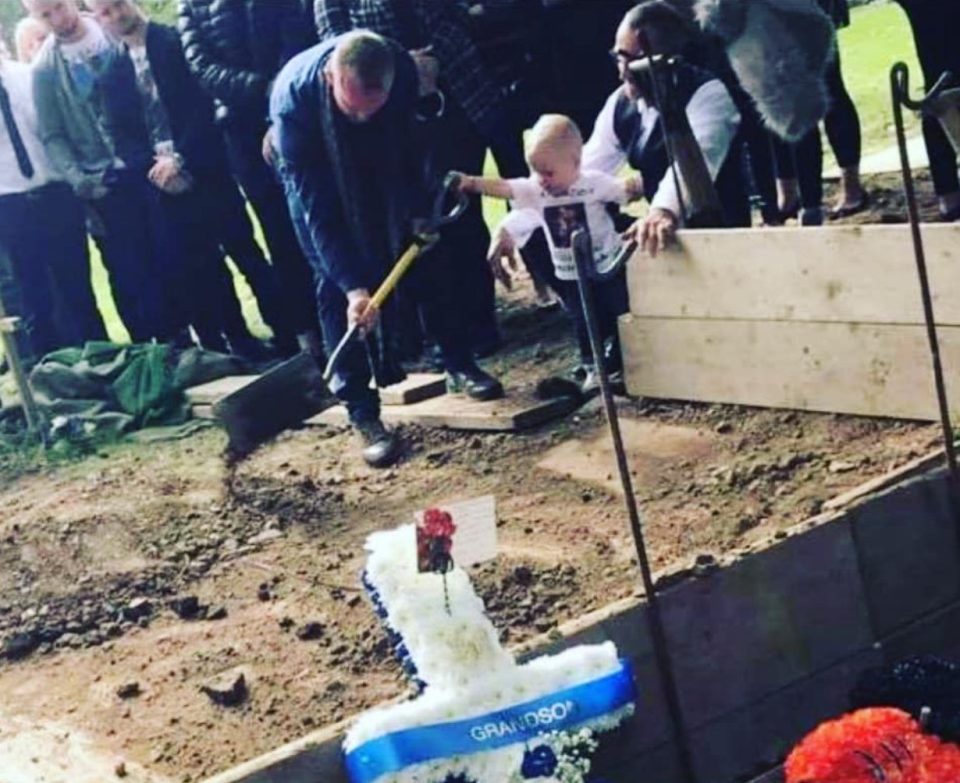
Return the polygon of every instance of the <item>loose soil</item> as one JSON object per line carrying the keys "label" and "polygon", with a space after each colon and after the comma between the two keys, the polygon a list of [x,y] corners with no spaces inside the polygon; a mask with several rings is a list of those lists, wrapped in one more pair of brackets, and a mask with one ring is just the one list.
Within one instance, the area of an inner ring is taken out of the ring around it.
{"label": "loose soil", "polygon": [[[0,492],[0,636],[8,655],[0,664],[0,740],[17,721],[59,725],[87,735],[105,757],[120,758],[176,781],[196,781],[406,691],[407,687],[360,589],[364,538],[372,531],[400,523],[428,504],[493,493],[498,501],[500,556],[475,570],[475,583],[507,645],[556,634],[558,624],[638,591],[638,573],[615,470],[598,404],[593,401],[571,417],[522,435],[474,434],[403,427],[407,451],[395,469],[377,472],[360,463],[351,433],[332,427],[286,433],[232,469],[222,459],[224,437],[213,429],[174,443],[114,446],[78,463],[7,480]],[[830,498],[927,452],[939,443],[935,425],[643,399],[619,402],[652,561],[657,571],[687,566],[698,556],[734,553],[817,513]],[[538,378],[570,368],[574,359],[564,315],[536,307],[528,284],[503,299],[501,316],[509,348],[488,364],[516,393],[528,393]],[[238,707],[216,706],[199,688],[213,676],[243,670],[250,696]],[[882,176],[869,183],[876,194],[871,212],[853,219],[891,222],[900,211],[895,178]]]}

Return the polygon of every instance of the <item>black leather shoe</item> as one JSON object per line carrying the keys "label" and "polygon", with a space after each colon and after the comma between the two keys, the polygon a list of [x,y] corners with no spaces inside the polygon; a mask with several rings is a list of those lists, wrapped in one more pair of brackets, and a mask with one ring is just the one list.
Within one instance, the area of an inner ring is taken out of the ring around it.
{"label": "black leather shoe", "polygon": [[501,382],[478,367],[474,366],[461,371],[453,372],[447,372],[446,383],[448,393],[463,393],[476,401],[486,401],[498,399],[504,396],[504,391]]}
{"label": "black leather shoe", "polygon": [[363,444],[362,453],[363,459],[372,467],[381,468],[391,466],[400,456],[400,442],[396,435],[385,428],[380,420],[354,425]]}

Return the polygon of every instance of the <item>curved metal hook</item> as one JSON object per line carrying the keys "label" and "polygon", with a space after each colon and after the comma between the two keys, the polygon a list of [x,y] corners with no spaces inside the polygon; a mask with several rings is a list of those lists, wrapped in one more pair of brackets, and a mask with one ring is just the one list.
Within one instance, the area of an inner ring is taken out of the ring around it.
{"label": "curved metal hook", "polygon": [[891,83],[894,96],[904,106],[913,111],[930,113],[932,109],[931,105],[947,87],[948,83],[953,80],[953,74],[948,71],[943,73],[932,88],[924,97],[917,101],[910,98],[909,81],[909,70],[906,64],[898,61],[891,69]]}

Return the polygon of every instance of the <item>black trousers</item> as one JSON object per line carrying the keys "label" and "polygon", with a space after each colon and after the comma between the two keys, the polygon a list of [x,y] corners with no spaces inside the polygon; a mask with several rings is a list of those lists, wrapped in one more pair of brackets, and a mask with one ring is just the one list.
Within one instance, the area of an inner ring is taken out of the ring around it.
{"label": "black trousers", "polygon": [[220,192],[217,183],[198,176],[193,189],[185,194],[169,195],[150,185],[151,235],[153,239],[158,271],[155,284],[163,303],[163,322],[160,337],[164,339],[172,338],[191,324],[205,349],[225,350],[223,335],[239,336],[247,333],[239,301],[219,242],[216,205]]}
{"label": "black trousers", "polygon": [[142,342],[160,335],[164,321],[164,302],[162,292],[155,286],[156,268],[153,243],[150,233],[149,183],[141,173],[122,169],[111,172],[112,182],[108,194],[102,198],[85,202],[94,226],[93,234],[109,276],[114,302],[132,341]]}
{"label": "black trousers", "polygon": [[318,325],[312,293],[313,285],[311,271],[297,240],[282,188],[276,176],[262,158],[262,140],[267,128],[265,122],[258,120],[243,121],[235,120],[224,128],[231,168],[260,223],[273,267],[276,271],[283,306],[276,314],[279,341],[289,340],[291,335],[317,329]]}
{"label": "black trousers", "polygon": [[761,213],[766,222],[776,222],[779,217],[776,184],[776,174],[773,141],[773,137],[765,127],[753,103],[748,100],[737,106],[741,114],[741,126],[737,139],[733,142],[744,144],[755,190],[759,197]]}
{"label": "black trousers", "polygon": [[[773,144],[778,177],[782,179],[798,179],[802,207],[808,209],[822,207],[823,195],[823,150],[821,133],[818,127],[813,129],[799,141],[791,145],[774,136]],[[861,157],[861,134],[859,116],[843,81],[839,53],[828,69],[826,76],[831,107],[824,119],[824,126],[838,165],[842,169],[858,165]]]}
{"label": "black trousers", "polygon": [[[495,281],[485,257],[490,238],[483,216],[480,199],[470,199],[469,208],[456,222],[445,228],[442,238],[434,252],[454,269],[458,296],[470,327],[472,347],[479,348],[499,342],[495,311]],[[439,183],[448,171],[482,172],[486,154],[486,144],[460,109],[449,98],[444,116],[424,124],[423,131],[425,135],[422,144],[427,156],[428,181]]]}
{"label": "black trousers", "polygon": [[[234,263],[252,290],[265,323],[271,328],[278,346],[290,349],[296,349],[295,334],[288,320],[276,268],[270,264],[255,237],[255,230],[242,195],[235,181],[224,172],[225,176],[218,176],[213,184],[215,194],[210,206],[217,208],[220,246]],[[227,336],[247,334],[247,327],[241,316],[237,323],[232,303],[228,301],[226,314],[229,320],[223,324]]]}
{"label": "black trousers", "polygon": [[796,143],[790,144],[777,137],[772,138],[778,177],[784,179],[797,179],[799,188],[801,206],[805,209],[813,209],[822,207],[823,197],[823,156],[821,132],[815,127]]}
{"label": "black trousers", "polygon": [[[960,47],[955,39],[960,26],[960,5],[952,0],[898,0],[908,16],[913,32],[927,90],[931,89],[944,71],[950,71],[955,75],[954,86],[960,73]],[[931,173],[937,195],[942,196],[960,191],[957,168],[958,162],[954,149],[936,118],[924,117],[922,127],[930,164]]]}
{"label": "black trousers", "polygon": [[824,127],[838,166],[843,170],[860,164],[862,139],[858,112],[846,88],[842,75],[839,51],[826,74],[826,80],[830,101],[830,107],[824,119]]}
{"label": "black trousers", "polygon": [[[614,277],[604,281],[591,281],[590,285],[592,290],[600,334],[605,346],[605,361],[608,372],[620,371],[622,363],[618,334],[618,318],[629,311],[629,300],[626,279],[626,271],[624,266]],[[573,321],[576,332],[581,363],[587,365],[593,364],[593,355],[578,286],[575,281],[558,281],[558,290],[566,310]]]}
{"label": "black trousers", "polygon": [[[20,316],[25,321],[27,337],[19,344],[25,355],[37,358],[57,348],[106,338],[106,332],[93,293],[83,205],[65,183],[53,183],[25,193],[0,196],[0,266],[0,298],[8,315]],[[59,318],[54,317],[59,303]]]}

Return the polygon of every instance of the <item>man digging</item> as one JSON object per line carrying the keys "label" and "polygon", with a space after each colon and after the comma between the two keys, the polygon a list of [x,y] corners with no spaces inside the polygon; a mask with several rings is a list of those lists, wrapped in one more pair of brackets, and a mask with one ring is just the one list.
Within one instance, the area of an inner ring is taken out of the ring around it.
{"label": "man digging", "polygon": [[[422,180],[421,150],[417,149],[414,130],[421,87],[414,61],[404,49],[373,33],[358,30],[326,41],[298,55],[279,73],[269,105],[279,167],[300,242],[315,272],[317,302],[327,350],[333,351],[349,324],[358,323],[369,339],[346,348],[330,387],[346,405],[351,421],[363,440],[363,457],[371,466],[384,467],[394,463],[400,454],[399,440],[381,423],[379,393],[371,385],[372,376],[383,387],[404,378],[397,357],[396,299],[389,301],[381,313],[370,305],[370,293],[382,280],[404,246],[414,214],[428,210],[428,186]],[[478,367],[471,354],[468,329],[459,307],[451,268],[429,252],[416,263],[406,279],[403,293],[415,297],[429,328],[440,343],[449,391],[462,392],[475,400],[491,400],[503,396],[501,383]]]}

